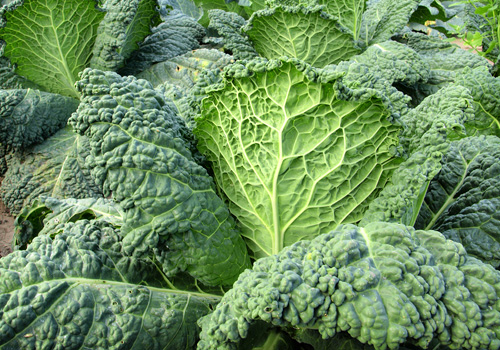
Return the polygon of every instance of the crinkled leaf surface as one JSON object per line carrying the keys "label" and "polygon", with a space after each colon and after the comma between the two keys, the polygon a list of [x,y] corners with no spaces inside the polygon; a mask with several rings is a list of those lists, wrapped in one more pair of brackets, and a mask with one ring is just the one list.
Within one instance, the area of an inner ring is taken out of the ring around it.
{"label": "crinkled leaf surface", "polygon": [[186,53],[191,50],[199,48],[199,43],[205,35],[205,29],[192,18],[179,12],[173,12],[160,24],[152,29],[152,33],[139,45],[139,49],[132,54],[127,64],[120,72],[123,75],[138,74],[152,65]]}
{"label": "crinkled leaf surface", "polygon": [[323,67],[329,64],[334,64],[348,59],[358,53],[359,49],[355,45],[352,35],[341,28],[336,20],[322,11],[321,7],[305,7],[297,6],[293,7],[281,6],[255,12],[249,20],[247,26],[243,28],[251,40],[257,52],[262,56],[268,59],[276,59],[284,56],[302,60],[315,67]]}
{"label": "crinkled leaf surface", "polygon": [[59,199],[51,197],[40,196],[31,206],[25,207],[17,217],[15,223],[15,228],[12,246],[24,249],[31,242],[34,237],[44,234],[50,234],[55,227],[61,224],[85,219],[90,220],[97,219],[101,221],[109,222],[113,227],[120,228],[123,224],[124,213],[118,204],[109,199],[101,198],[89,198],[77,199],[73,198],[63,199]]}
{"label": "crinkled leaf surface", "polygon": [[[227,350],[238,350],[238,342],[248,335],[254,321],[263,321],[286,330],[309,329],[319,338],[328,339],[343,331],[363,343],[372,344],[376,350],[396,349],[407,340],[418,348],[427,348],[433,339],[452,349],[496,349],[500,344],[500,306],[497,299],[500,288],[500,271],[468,255],[462,245],[446,239],[440,232],[419,230],[392,223],[376,222],[365,226],[343,225],[333,231],[310,240],[298,242],[275,255],[260,259],[249,269],[242,273],[231,290],[226,293],[214,312],[199,320],[202,328],[198,350],[222,349]],[[472,317],[478,322],[471,322]]]}
{"label": "crinkled leaf surface", "polygon": [[469,254],[473,255],[497,267],[500,266],[500,139],[494,136],[466,138],[452,143],[449,150],[445,155],[442,161],[442,170],[430,184],[423,207],[416,223],[416,227],[420,228],[440,230],[447,237],[463,244]]}
{"label": "crinkled leaf surface", "polygon": [[466,68],[456,76],[455,80],[456,84],[466,87],[470,91],[473,101],[475,118],[467,123],[467,130],[469,135],[493,135],[500,136],[500,96],[498,92],[500,91],[500,78],[492,76],[486,67],[479,67],[474,69]]}
{"label": "crinkled leaf surface", "polygon": [[102,197],[101,189],[93,180],[90,175],[90,169],[85,166],[85,158],[89,153],[89,144],[85,137],[78,135],[72,131],[69,126],[51,137],[44,142],[25,151],[16,153],[9,161],[9,166],[2,183],[1,192],[2,200],[12,213],[18,213],[25,206],[30,205],[38,196],[43,195],[59,198],[73,198]]}
{"label": "crinkled leaf surface", "polygon": [[37,237],[26,250],[16,251],[0,260],[0,330],[0,349],[46,349],[59,347],[63,349],[93,349],[140,350],[169,348],[174,349],[191,349],[195,347],[198,335],[196,320],[210,311],[210,303],[217,301],[217,296],[167,287],[152,262],[124,256],[121,250],[121,238],[117,230],[105,223],[94,223],[84,220],[76,223],[61,225],[54,238],[44,235]]}
{"label": "crinkled leaf surface", "polygon": [[73,84],[78,80],[78,73],[88,66],[91,58],[92,49],[97,33],[97,28],[104,15],[104,13],[95,8],[95,0],[24,0],[23,5],[6,13],[6,26],[0,29],[0,38],[6,42],[5,54],[17,67],[16,72],[40,86],[47,91],[78,98],[79,96]]}
{"label": "crinkled leaf surface", "polygon": [[223,38],[223,46],[226,51],[230,51],[234,58],[239,59],[250,59],[258,55],[253,46],[246,33],[242,32],[242,29],[247,22],[244,18],[235,13],[215,9],[209,11],[208,16],[210,20],[209,30],[210,29],[216,30],[217,34]]}
{"label": "crinkled leaf surface", "polygon": [[173,84],[188,91],[192,88],[202,72],[209,70],[221,69],[233,61],[233,57],[215,49],[198,49],[154,65],[137,75],[138,78],[145,79],[149,81],[155,87],[161,84],[166,83]]}
{"label": "crinkled leaf surface", "polygon": [[359,219],[369,202],[385,184],[394,166],[395,160],[393,149],[397,142],[398,127],[387,121],[389,113],[382,101],[374,97],[356,100],[345,100],[340,97],[335,80],[322,84],[310,79],[292,63],[284,62],[279,67],[262,72],[256,72],[250,77],[228,78],[224,88],[208,94],[195,130],[201,150],[213,164],[216,181],[229,200],[230,209],[239,221],[242,232],[256,257],[270,255],[297,241],[314,237],[322,232],[327,232],[343,222],[355,222]]}
{"label": "crinkled leaf surface", "polygon": [[109,72],[87,69],[82,74],[82,79],[76,84],[83,97],[77,112],[72,117],[71,122],[75,129],[90,138],[92,152],[86,163],[97,182],[101,185],[106,196],[110,195],[121,205],[125,212],[123,231],[125,253],[140,257],[154,252],[167,274],[173,274],[183,269],[209,285],[231,284],[250,263],[244,242],[235,228],[234,222],[222,200],[216,194],[213,181],[205,169],[196,163],[190,148],[189,138],[192,134],[183,121],[166,102],[162,95],[146,81]]}
{"label": "crinkled leaf surface", "polygon": [[156,10],[156,1],[152,0],[106,0],[105,7],[106,14],[100,23],[98,29],[98,34],[93,48],[90,66],[98,69],[116,71],[124,66],[126,58],[127,60],[134,50],[138,49],[139,45],[147,35],[151,34],[151,26],[158,24],[159,14]]}
{"label": "crinkled leaf surface", "polygon": [[394,38],[398,41],[405,44],[418,53],[430,72],[427,81],[411,87],[414,91],[412,96],[417,104],[424,98],[435,93],[442,87],[454,82],[457,76],[466,68],[470,68],[489,67],[487,60],[482,57],[443,40],[425,35],[421,33],[405,33]]}
{"label": "crinkled leaf surface", "polygon": [[77,99],[31,89],[15,89],[11,90],[0,90],[0,140],[1,148],[7,151],[20,150],[37,143],[41,142],[55,133],[66,125],[67,121],[73,112],[77,109],[79,102]]}
{"label": "crinkled leaf surface", "polygon": [[395,34],[401,31],[406,25],[413,12],[417,9],[420,0],[401,0],[397,1],[389,0],[380,0],[378,1],[368,1],[366,10],[363,14],[360,33],[360,40],[367,46],[388,40]]}

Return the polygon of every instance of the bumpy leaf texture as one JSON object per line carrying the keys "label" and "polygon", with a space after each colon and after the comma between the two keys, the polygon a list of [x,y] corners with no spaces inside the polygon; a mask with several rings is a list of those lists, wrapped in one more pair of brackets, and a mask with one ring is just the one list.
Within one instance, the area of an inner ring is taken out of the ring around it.
{"label": "bumpy leaf texture", "polygon": [[92,49],[97,33],[97,27],[105,14],[94,7],[97,3],[93,0],[24,0],[23,5],[13,10],[5,12],[6,26],[0,29],[0,38],[6,42],[5,55],[12,63],[17,65],[16,72],[38,85],[47,91],[78,98],[79,96],[73,84],[78,80],[78,73],[88,66],[92,55]]}
{"label": "bumpy leaf texture", "polygon": [[461,245],[449,240],[436,231],[416,231],[410,227],[388,223],[372,223],[364,227],[344,224],[336,230],[318,237],[311,241],[301,241],[275,255],[258,260],[251,270],[246,270],[224,296],[214,312],[201,320],[202,332],[198,350],[237,349],[239,340],[246,337],[253,322],[260,320],[284,328],[314,329],[317,337],[327,339],[341,332],[347,332],[353,337],[378,349],[397,349],[399,345],[407,341],[425,349],[433,339],[451,348],[492,350],[500,348],[500,306],[497,299],[500,294],[500,273],[491,266],[469,256]]}
{"label": "bumpy leaf texture", "polygon": [[464,68],[490,67],[486,59],[470,52],[462,49],[455,45],[437,38],[418,33],[409,32],[395,37],[396,40],[405,44],[417,52],[429,70],[429,76],[427,81],[412,87],[414,91],[412,96],[417,104],[424,98],[435,93],[441,88],[455,81],[455,79]]}
{"label": "bumpy leaf texture", "polygon": [[461,86],[449,86],[441,89],[435,94],[428,97],[416,108],[412,109],[400,119],[405,127],[400,137],[402,151],[408,155],[407,159],[395,170],[390,183],[371,204],[360,224],[363,225],[375,221],[395,222],[410,226],[414,225],[420,210],[430,183],[442,167],[441,160],[448,149],[451,141],[465,136],[465,124],[475,117],[471,105],[472,99],[467,89]]}
{"label": "bumpy leaf texture", "polygon": [[67,121],[71,115],[77,108],[79,103],[76,99],[55,94],[28,89],[15,89],[11,90],[0,90],[0,147],[6,151],[21,150],[34,144],[39,143],[55,133],[66,125]]}
{"label": "bumpy leaf texture", "polygon": [[139,49],[132,54],[127,64],[120,72],[123,75],[138,74],[152,65],[156,63],[165,61],[177,56],[184,54],[191,50],[199,48],[199,43],[205,35],[205,29],[192,18],[179,12],[173,12],[160,24],[156,27],[152,28],[152,33],[139,45]]}
{"label": "bumpy leaf texture", "polygon": [[158,24],[159,14],[156,10],[156,1],[152,0],[107,0],[105,4],[106,15],[99,25],[97,33],[98,33],[92,52],[92,58],[90,62],[90,67],[98,69],[116,71],[124,66],[125,62],[135,50],[139,47],[139,43],[143,41],[145,37],[151,33],[151,26]]}
{"label": "bumpy leaf texture", "polygon": [[100,188],[93,180],[90,175],[90,170],[85,165],[85,158],[89,153],[89,144],[85,137],[75,134],[69,126],[48,139],[44,142],[25,151],[16,153],[9,161],[9,166],[2,183],[0,191],[3,201],[13,214],[19,213],[23,207],[31,205],[38,196],[43,195],[59,198],[75,198],[102,197],[102,192]]}
{"label": "bumpy leaf texture", "polygon": [[86,219],[91,220],[97,219],[101,221],[109,222],[114,228],[120,228],[123,224],[124,213],[117,203],[109,199],[101,198],[89,198],[77,199],[73,198],[63,199],[59,199],[51,197],[39,196],[30,207],[25,207],[15,220],[15,228],[12,246],[24,249],[37,235],[50,234],[60,224]]}
{"label": "bumpy leaf texture", "polygon": [[337,73],[320,81],[321,70],[316,71],[303,63],[281,62],[275,61],[252,68],[232,65],[232,74],[241,74],[241,77],[226,77],[226,86],[208,94],[203,104],[195,132],[199,141],[198,147],[212,163],[217,183],[229,200],[229,208],[238,220],[243,233],[256,258],[277,253],[284,247],[302,239],[307,239],[334,228],[342,222],[357,222],[368,204],[386,183],[398,161],[393,154],[400,128],[387,120],[390,113],[381,100],[372,95],[357,99],[341,96]]}
{"label": "bumpy leaf texture", "polygon": [[327,65],[346,60],[355,55],[360,51],[355,45],[352,35],[339,25],[338,21],[333,17],[323,12],[321,6],[313,7],[293,6],[281,6],[255,12],[243,29],[252,42],[257,52],[263,57],[270,59],[277,59],[281,57],[297,58],[315,67],[321,68]]}
{"label": "bumpy leaf texture", "polygon": [[192,136],[182,119],[175,114],[158,91],[154,90],[147,81],[129,77],[123,78],[115,73],[88,69],[83,72],[77,86],[82,95],[82,102],[70,121],[75,129],[89,137],[92,153],[86,160],[96,181],[103,189],[105,196],[111,195],[123,207],[125,214],[123,230],[124,238],[124,251],[135,256],[144,256],[154,252],[168,275],[183,269],[209,285],[230,284],[248,266],[249,260],[244,242],[234,227],[234,222],[222,200],[215,194],[213,181],[205,169],[194,161],[188,138]]}
{"label": "bumpy leaf texture", "polygon": [[380,0],[376,1],[368,1],[366,5],[366,9],[362,17],[360,33],[360,40],[367,46],[377,43],[383,42],[390,39],[394,34],[398,33],[404,29],[410,17],[418,7],[420,0],[403,0],[399,1],[387,0]]}
{"label": "bumpy leaf texture", "polygon": [[209,29],[216,30],[217,34],[223,38],[223,48],[228,51],[237,59],[250,59],[258,56],[258,54],[252,45],[246,33],[242,32],[242,28],[246,25],[246,20],[242,17],[232,12],[226,12],[222,10],[215,9],[208,12],[208,17],[210,21]]}
{"label": "bumpy leaf texture", "polygon": [[121,238],[117,230],[105,223],[83,221],[62,225],[52,232],[53,239],[48,234],[37,237],[27,249],[14,252],[0,260],[0,272],[2,276],[0,289],[0,349],[46,349],[59,347],[65,349],[89,349],[152,350],[168,348],[177,349],[193,349],[199,333],[195,321],[210,311],[210,303],[218,300],[206,294],[166,288],[154,265],[149,261],[124,256],[121,251]]}
{"label": "bumpy leaf texture", "polygon": [[495,135],[500,137],[500,97],[498,93],[500,90],[500,78],[492,76],[486,67],[479,67],[474,69],[466,68],[456,76],[455,80],[456,84],[466,87],[470,92],[473,99],[473,104],[475,112],[475,118],[467,123],[468,135]]}
{"label": "bumpy leaf texture", "polygon": [[462,243],[468,253],[496,267],[500,266],[500,139],[494,136],[466,138],[452,143],[442,162],[442,169],[430,184],[423,207],[416,223],[417,228],[438,230],[450,239]]}

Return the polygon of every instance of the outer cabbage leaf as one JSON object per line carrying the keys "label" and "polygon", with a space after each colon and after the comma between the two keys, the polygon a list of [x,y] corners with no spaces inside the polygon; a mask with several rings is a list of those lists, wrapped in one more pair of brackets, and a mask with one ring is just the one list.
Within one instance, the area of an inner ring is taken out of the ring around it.
{"label": "outer cabbage leaf", "polygon": [[246,270],[224,296],[214,312],[199,321],[202,328],[198,350],[218,349],[223,350],[236,349],[241,338],[246,337],[253,322],[260,320],[285,329],[310,329],[316,331],[316,337],[326,339],[334,336],[339,332],[346,332],[363,343],[371,344],[377,349],[395,349],[407,341],[425,349],[433,339],[451,348],[472,349],[497,349],[500,345],[500,306],[498,302],[500,291],[500,271],[468,255],[462,245],[448,240],[437,231],[416,231],[411,227],[383,222],[359,227],[352,225],[343,225],[330,233],[319,236],[312,240],[298,242],[276,255],[260,259],[255,262],[252,270]]}
{"label": "outer cabbage leaf", "polygon": [[199,7],[191,0],[158,0],[159,12],[162,18],[162,19],[166,19],[169,13],[173,10],[180,11],[180,12],[193,18],[198,21],[203,16],[203,10]]}
{"label": "outer cabbage leaf", "polygon": [[243,29],[251,40],[257,52],[262,56],[268,59],[277,59],[283,56],[300,59],[313,66],[321,68],[348,59],[361,51],[355,45],[352,35],[340,26],[336,19],[322,11],[323,7],[319,6],[313,7],[293,6],[280,6],[255,12]]}
{"label": "outer cabbage leaf", "polygon": [[72,98],[50,93],[42,92],[38,90],[24,89],[15,89],[11,90],[0,90],[0,148],[6,151],[20,150],[37,143],[41,142],[65,126],[70,116],[78,107],[79,101]]}
{"label": "outer cabbage leaf", "polygon": [[202,72],[206,70],[220,70],[224,67],[232,62],[233,57],[215,49],[198,49],[154,65],[148,69],[137,75],[138,78],[148,80],[152,85],[156,87],[161,84],[167,83],[175,85],[187,91],[192,88]]}
{"label": "outer cabbage leaf", "polygon": [[23,249],[38,235],[50,234],[58,225],[85,219],[90,220],[96,219],[102,221],[110,223],[114,228],[120,228],[123,224],[124,213],[118,204],[109,199],[102,198],[66,199],[59,199],[51,197],[40,196],[30,207],[25,207],[15,220],[15,228],[12,246]]}
{"label": "outer cabbage leaf", "polygon": [[222,10],[211,10],[208,14],[210,21],[209,29],[214,29],[223,39],[223,47],[233,55],[237,59],[250,59],[258,55],[253,46],[246,33],[242,32],[242,28],[246,25],[246,20],[242,17],[232,12],[226,12]]}
{"label": "outer cabbage leaf", "polygon": [[475,114],[475,118],[469,121],[466,126],[469,135],[493,135],[500,136],[500,97],[498,93],[500,90],[500,77],[495,78],[491,75],[486,67],[480,67],[473,69],[467,68],[455,77],[455,83],[466,87],[470,92],[473,99],[473,103]]}
{"label": "outer cabbage leaf", "polygon": [[69,126],[42,143],[22,152],[16,153],[9,161],[9,166],[2,183],[0,193],[5,204],[13,214],[19,213],[23,207],[31,205],[38,196],[43,195],[59,198],[73,198],[102,197],[102,191],[91,178],[89,168],[85,166],[85,158],[89,153],[89,143],[85,138],[72,132]]}
{"label": "outer cabbage leaf", "polygon": [[462,49],[457,46],[438,38],[432,37],[419,33],[406,33],[395,38],[396,40],[407,45],[418,53],[430,70],[429,77],[426,82],[412,87],[410,93],[417,104],[424,98],[435,93],[442,87],[454,82],[457,76],[465,68],[490,67],[486,59],[478,55]]}
{"label": "outer cabbage leaf", "polygon": [[234,227],[234,222],[222,200],[215,194],[213,181],[205,169],[196,163],[190,148],[191,133],[181,118],[176,115],[159,92],[153,89],[147,81],[129,77],[122,78],[116,73],[87,69],[82,74],[77,86],[82,95],[82,102],[70,121],[76,130],[90,137],[92,155],[85,159],[97,183],[102,186],[105,196],[111,195],[122,207],[125,212],[123,231],[125,253],[139,257],[148,255],[154,252],[168,275],[184,270],[208,285],[230,284],[250,263],[244,242]]}
{"label": "outer cabbage leaf", "polygon": [[366,10],[363,14],[360,33],[360,40],[367,46],[388,40],[395,34],[403,30],[408,22],[410,17],[417,8],[421,0],[401,0],[396,2],[392,0],[380,0],[378,1],[368,1]]}
{"label": "outer cabbage leaf", "polygon": [[27,250],[13,252],[0,260],[0,272],[2,276],[0,287],[0,349],[43,349],[61,347],[65,349],[111,349],[134,350],[159,349],[167,347],[174,349],[193,349],[199,335],[196,320],[210,311],[210,304],[217,301],[217,296],[168,287],[151,261],[123,256],[121,249],[121,238],[118,230],[104,223],[94,223],[84,220],[76,223],[61,225],[52,236],[44,235],[35,238]]}
{"label": "outer cabbage leaf", "polygon": [[15,73],[15,67],[11,63],[8,58],[1,56],[0,59],[0,89],[29,89],[27,88],[36,89],[40,89],[37,85],[25,78],[20,76]]}
{"label": "outer cabbage leaf", "polygon": [[471,97],[466,89],[460,86],[449,86],[428,97],[416,108],[411,110],[400,119],[405,127],[400,136],[402,151],[410,157],[395,170],[390,183],[371,204],[360,224],[364,225],[376,221],[394,222],[413,226],[421,209],[429,184],[441,169],[441,159],[448,149],[451,140],[458,139],[465,136],[465,125],[473,116],[473,110],[471,106]]}
{"label": "outer cabbage leaf", "polygon": [[227,75],[224,88],[209,93],[203,103],[195,131],[200,149],[212,163],[217,183],[229,200],[229,208],[238,220],[243,234],[256,258],[279,252],[282,248],[300,240],[312,238],[345,222],[357,222],[368,204],[384,185],[398,162],[394,154],[399,128],[388,121],[390,113],[381,100],[368,93],[358,99],[342,96],[341,90],[348,91],[337,79],[341,73],[316,71],[302,62],[295,63],[273,61],[268,64],[257,60],[255,67],[234,65],[226,73],[238,75],[232,78]]}
{"label": "outer cabbage leaf", "polygon": [[78,98],[79,96],[73,84],[78,80],[78,73],[88,66],[92,55],[92,49],[97,33],[97,28],[104,15],[104,13],[95,8],[95,0],[24,0],[23,5],[5,13],[6,23],[5,27],[0,28],[0,38],[6,42],[4,54],[13,64],[17,65],[16,73],[27,78],[47,91]]}
{"label": "outer cabbage leaf", "polygon": [[372,45],[365,50],[362,54],[352,57],[351,61],[365,64],[373,70],[378,71],[382,77],[394,83],[398,83],[410,86],[419,83],[426,82],[429,77],[429,69],[427,63],[411,48],[403,44],[391,40]]}
{"label": "outer cabbage leaf", "polygon": [[179,12],[174,12],[167,17],[164,22],[152,29],[152,33],[139,45],[139,49],[132,54],[127,64],[120,72],[122,75],[138,74],[152,65],[156,63],[166,61],[172,58],[186,53],[191,50],[199,48],[199,43],[205,35],[205,29],[192,18]]}
{"label": "outer cabbage leaf", "polygon": [[[382,99],[390,111],[393,119],[396,120],[408,111],[411,98],[400,91],[393,86],[392,78],[397,77],[401,73],[387,75],[383,75],[383,71],[378,69],[377,65],[368,65],[351,61],[344,61],[334,68],[336,72],[343,72],[342,83],[349,88],[356,89],[367,95],[371,95],[375,92],[378,97]],[[358,89],[365,88],[362,90]]]}
{"label": "outer cabbage leaf", "polygon": [[152,0],[107,0],[105,4],[106,15],[99,25],[96,40],[93,48],[90,66],[98,69],[116,71],[124,66],[125,62],[135,50],[139,48],[139,43],[143,41],[145,37],[151,33],[150,27],[158,24],[159,14],[156,10],[156,1]]}
{"label": "outer cabbage leaf", "polygon": [[325,5],[324,11],[333,16],[338,18],[340,24],[344,27],[349,29],[353,36],[354,40],[359,40],[359,38],[361,27],[361,23],[362,17],[366,7],[367,0],[338,0],[334,1],[324,0],[318,0],[318,4]]}
{"label": "outer cabbage leaf", "polygon": [[423,207],[416,223],[416,227],[424,229],[435,229],[440,231],[448,238],[463,244],[468,253],[496,267],[500,266],[500,139],[494,136],[466,138],[452,143],[448,151],[443,158],[441,171],[430,184]]}

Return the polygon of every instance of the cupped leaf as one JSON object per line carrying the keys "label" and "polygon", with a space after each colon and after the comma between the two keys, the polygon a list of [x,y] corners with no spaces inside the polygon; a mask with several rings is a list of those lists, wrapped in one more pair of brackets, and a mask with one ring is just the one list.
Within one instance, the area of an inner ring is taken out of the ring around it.
{"label": "cupped leaf", "polygon": [[15,230],[12,245],[14,247],[24,249],[36,236],[46,234],[50,235],[54,228],[61,224],[83,220],[92,220],[96,219],[101,221],[110,223],[114,228],[120,228],[123,224],[124,213],[118,204],[109,199],[101,198],[91,198],[77,199],[73,198],[63,199],[59,199],[51,197],[40,196],[32,205],[23,209],[16,219],[15,224]]}
{"label": "cupped leaf", "polygon": [[[437,341],[439,345],[465,349],[479,348],[492,350],[500,346],[500,306],[497,299],[500,288],[500,271],[468,255],[462,245],[448,240],[437,231],[417,231],[410,227],[391,223],[377,222],[365,226],[343,225],[331,232],[309,240],[298,242],[276,255],[260,259],[254,263],[252,270],[246,270],[224,296],[213,313],[204,317],[199,323],[202,327],[198,350],[220,349],[229,350],[238,349],[239,341],[247,337],[254,322],[265,322],[289,331],[310,329],[319,338],[327,339],[347,331],[350,336],[377,349],[397,349],[407,341],[421,348],[427,348],[432,341]],[[480,321],[471,323],[471,318]]]}
{"label": "cupped leaf", "polygon": [[452,143],[448,151],[443,158],[441,171],[430,184],[423,207],[416,223],[417,228],[440,230],[446,237],[463,244],[469,254],[475,256],[496,267],[500,266],[500,139],[494,136],[466,138]]}
{"label": "cupped leaf", "polygon": [[284,56],[302,60],[315,67],[320,67],[346,60],[360,52],[354,43],[353,36],[340,26],[337,20],[323,11],[321,6],[312,7],[294,6],[280,6],[255,12],[243,29],[251,40],[257,52],[262,56],[268,59],[276,59]]}
{"label": "cupped leaf", "polygon": [[53,92],[72,97],[79,98],[79,94],[73,86],[78,79],[78,73],[89,65],[92,53],[92,49],[97,35],[97,28],[105,14],[96,8],[96,2],[92,0],[24,0],[23,5],[5,13],[6,25],[0,29],[0,38],[6,42],[4,54],[13,64],[17,65],[16,73],[27,78],[49,92]]}
{"label": "cupped leaf", "polygon": [[337,18],[342,26],[349,29],[353,36],[354,40],[359,40],[359,38],[361,27],[361,22],[363,14],[366,8],[367,0],[344,0],[340,1],[318,0],[318,4],[325,5],[324,11],[333,16]]}
{"label": "cupped leaf", "polygon": [[23,207],[30,206],[37,197],[41,195],[59,198],[73,198],[102,197],[102,192],[90,175],[90,168],[85,166],[85,158],[89,153],[89,144],[87,139],[73,132],[69,126],[51,137],[44,142],[25,151],[16,153],[9,161],[9,166],[2,183],[1,191],[2,200],[12,213],[19,213]]}
{"label": "cupped leaf", "polygon": [[217,196],[212,179],[204,168],[197,164],[191,150],[192,134],[183,121],[174,111],[159,92],[153,89],[147,81],[129,77],[122,78],[116,73],[87,69],[82,74],[77,86],[82,95],[82,102],[70,121],[76,130],[90,138],[91,155],[85,159],[96,181],[103,189],[105,196],[111,195],[122,207],[125,213],[123,231],[125,252],[134,256],[146,256],[154,252],[167,274],[185,271],[209,285],[231,284],[244,269],[250,265],[244,242],[235,228],[234,222],[222,200]]}
{"label": "cupped leaf", "polygon": [[18,250],[0,260],[0,272],[2,276],[0,290],[0,349],[35,349],[61,347],[65,349],[119,349],[123,350],[171,348],[176,349],[193,349],[198,339],[197,319],[210,311],[210,305],[218,300],[217,296],[196,291],[180,290],[168,285],[151,261],[124,256],[121,250],[121,237],[119,231],[106,223],[83,221],[58,226],[54,238],[44,235],[35,238],[26,250]]}
{"label": "cupped leaf", "polygon": [[93,48],[90,66],[97,69],[116,71],[124,66],[126,61],[135,50],[139,48],[139,43],[143,41],[145,37],[151,34],[151,26],[158,24],[159,14],[156,10],[156,1],[152,0],[107,0],[104,5],[106,13],[98,28],[98,34]]}
{"label": "cupped leaf", "polygon": [[386,183],[398,161],[394,154],[399,127],[388,121],[389,111],[382,101],[367,91],[365,95],[356,99],[343,96],[339,90],[343,87],[337,80],[340,74],[320,78],[320,69],[317,73],[304,63],[271,62],[268,64],[256,64],[260,71],[241,66],[232,67],[233,73],[244,75],[239,77],[226,77],[225,87],[210,93],[205,100],[195,130],[199,142],[198,147],[212,163],[217,183],[229,200],[229,208],[239,221],[243,233],[256,258],[277,253],[284,247],[303,239],[309,239],[334,228],[342,222],[357,222],[368,204]]}

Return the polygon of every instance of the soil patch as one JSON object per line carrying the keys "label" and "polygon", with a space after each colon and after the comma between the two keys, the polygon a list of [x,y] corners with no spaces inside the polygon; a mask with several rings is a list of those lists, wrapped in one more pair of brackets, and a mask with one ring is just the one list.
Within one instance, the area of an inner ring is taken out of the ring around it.
{"label": "soil patch", "polygon": [[5,256],[11,252],[11,244],[14,232],[14,224],[15,218],[11,215],[9,211],[2,201],[0,199],[0,257]]}

